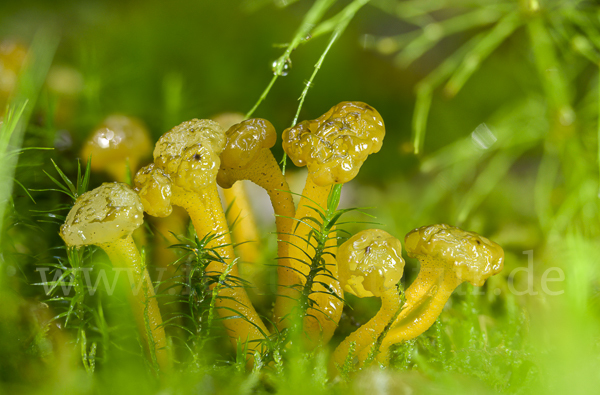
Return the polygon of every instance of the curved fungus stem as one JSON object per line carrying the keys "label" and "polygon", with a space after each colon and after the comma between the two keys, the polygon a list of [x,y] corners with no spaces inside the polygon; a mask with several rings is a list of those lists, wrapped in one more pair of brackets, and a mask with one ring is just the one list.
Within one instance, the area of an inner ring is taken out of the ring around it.
{"label": "curved fungus stem", "polygon": [[[387,335],[382,342],[378,359],[387,364],[389,357],[389,346],[415,338],[427,330],[437,319],[456,287],[466,281],[476,286],[482,286],[487,278],[500,272],[503,267],[504,253],[499,245],[473,232],[469,232],[444,224],[421,227],[412,231],[405,237],[405,246],[409,256],[418,259],[421,265],[419,274],[405,293],[406,302]],[[367,357],[364,353],[360,355],[361,360]]]}
{"label": "curved fungus stem", "polygon": [[127,236],[126,238],[118,239],[110,243],[100,244],[98,246],[104,250],[115,267],[129,269],[133,269],[133,286],[134,290],[129,296],[133,314],[136,322],[142,334],[150,333],[150,336],[144,336],[149,344],[153,348],[157,364],[164,370],[169,367],[169,360],[166,348],[166,337],[158,304],[154,291],[153,285],[147,270],[145,268],[138,250],[131,236]]}
{"label": "curved fungus stem", "polygon": [[166,349],[166,338],[161,316],[151,280],[132,237],[132,232],[143,224],[143,206],[139,196],[125,183],[106,183],[80,196],[67,216],[65,223],[61,226],[60,235],[68,246],[78,247],[86,245],[96,245],[105,250],[114,266],[132,270],[134,282],[133,289],[140,285],[143,292],[128,292],[132,311],[141,334],[145,340],[151,356],[162,370],[169,370],[169,361]]}
{"label": "curved fungus stem", "polygon": [[[209,243],[207,247],[215,250],[225,262],[211,261],[204,271],[209,275],[218,275],[224,272],[235,256],[227,223],[223,212],[216,185],[212,187],[208,187],[196,193],[187,192],[178,187],[174,187],[171,199],[172,203],[185,209],[188,213],[196,231],[199,236],[213,234],[218,236]],[[222,318],[233,346],[236,347],[239,340],[244,343],[248,340],[248,352],[252,355],[254,351],[260,349],[258,341],[264,339],[268,331],[254,309],[243,286],[234,284],[230,287],[221,287],[216,303],[218,313]],[[229,274],[230,277],[239,277],[238,265],[234,264]],[[247,319],[231,318],[242,314]]]}
{"label": "curved fungus stem", "polygon": [[[276,323],[282,328],[289,326],[288,314],[297,306],[300,290],[305,284],[310,271],[310,265],[306,263],[307,258],[306,253],[314,257],[316,242],[312,237],[310,247],[306,243],[312,228],[306,224],[316,226],[315,220],[321,222],[321,218],[311,207],[317,206],[322,210],[326,209],[328,197],[333,185],[323,187],[315,184],[310,177],[306,181],[295,217],[305,223],[298,222],[292,234],[299,236],[290,238],[288,263],[292,269],[286,272],[286,277],[279,277],[279,289],[274,311]],[[343,307],[341,286],[338,281],[333,281],[331,277],[338,278],[338,269],[336,260],[337,246],[336,232],[334,226],[325,245],[326,253],[322,257],[326,270],[317,274],[313,280],[312,294],[310,298],[319,307],[307,309],[303,324],[308,348],[314,348],[320,343],[325,344],[329,341],[335,330],[340,319]],[[327,284],[335,293],[338,297],[334,296],[323,284]]]}
{"label": "curved fungus stem", "polygon": [[[315,204],[310,199],[323,208],[327,208],[327,198],[333,184],[344,184],[354,178],[369,155],[380,150],[385,133],[385,128],[380,115],[373,107],[361,102],[341,102],[316,120],[302,122],[283,132],[283,148],[296,166],[307,166],[309,174],[295,218],[299,221],[307,217],[307,222],[314,226],[323,221],[316,211],[309,207]],[[315,347],[320,341],[323,345],[328,342],[336,328],[342,313],[343,304],[339,298],[341,294],[337,273],[335,229],[332,229],[328,243],[329,250],[323,256],[328,273],[321,272],[318,281],[315,281],[311,299],[316,302],[316,308],[311,307],[304,319],[304,330],[310,347]],[[290,237],[290,263],[296,277],[294,284],[286,285],[287,291],[277,298],[275,307],[276,317],[282,327],[289,326],[290,320],[283,319],[295,308],[295,302],[288,297],[293,286],[303,287],[306,282],[305,276],[311,270],[305,263],[307,258],[306,253],[314,257],[315,245],[305,251],[303,247],[312,231],[311,227],[301,223],[295,230],[296,237]],[[279,281],[285,285],[285,278]]]}
{"label": "curved fungus stem", "polygon": [[[153,261],[155,265],[162,272],[159,275],[160,284],[157,292],[162,293],[159,303],[165,314],[165,318],[172,317],[181,311],[182,306],[179,295],[181,295],[183,271],[178,271],[178,265],[174,263],[182,256],[177,250],[169,247],[180,243],[180,240],[174,235],[181,236],[186,235],[189,218],[185,210],[179,207],[173,207],[173,212],[166,217],[149,217],[154,229],[153,242],[151,246]],[[175,318],[175,323],[180,324],[181,320]]]}
{"label": "curved fungus stem", "polygon": [[[225,177],[222,168],[217,179],[220,186],[225,190],[233,185],[236,181],[245,180],[251,181],[265,190],[269,197],[276,216],[275,220],[277,232],[281,235],[280,238],[287,240],[286,235],[292,232],[292,219],[295,214],[295,208],[291,193],[285,192],[290,190],[289,186],[276,160],[269,149],[263,149],[257,155],[256,159],[247,168],[241,169],[227,169]],[[280,242],[277,247],[281,249],[286,249],[286,244]]]}
{"label": "curved fungus stem", "polygon": [[404,261],[402,257],[402,249],[400,241],[384,231],[376,229],[370,229],[358,233],[340,246],[338,254],[339,278],[344,290],[359,297],[381,297],[381,308],[374,317],[344,339],[335,350],[333,356],[333,361],[338,367],[343,365],[350,351],[350,346],[354,342],[354,352],[359,354],[364,351],[368,354],[379,337],[398,311],[401,305],[401,299],[397,289],[397,284],[401,279],[404,268]]}
{"label": "curved fungus stem", "polygon": [[[253,182],[265,190],[269,196],[275,215],[275,222],[278,235],[278,301],[296,293],[290,291],[290,287],[299,284],[297,274],[290,270],[291,264],[289,258],[289,236],[292,232],[293,220],[296,213],[294,204],[288,183],[270,149],[275,144],[277,137],[275,129],[268,121],[261,119],[249,119],[229,127],[227,134],[227,143],[221,155],[221,164],[217,177],[218,184],[224,189],[231,188],[237,181],[246,180]],[[282,303],[275,303],[275,322],[279,323],[279,318],[288,313],[287,307],[289,303],[283,303],[287,306],[282,308]]]}

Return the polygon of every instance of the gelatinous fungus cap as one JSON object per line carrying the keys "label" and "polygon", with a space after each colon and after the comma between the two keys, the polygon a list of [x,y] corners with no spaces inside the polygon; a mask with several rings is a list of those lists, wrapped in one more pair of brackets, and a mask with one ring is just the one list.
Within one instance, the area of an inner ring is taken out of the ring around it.
{"label": "gelatinous fungus cap", "polygon": [[342,102],[332,108],[318,119],[310,121],[303,121],[291,128],[286,129],[283,134],[283,148],[287,154],[297,166],[307,166],[312,179],[318,186],[326,186],[336,183],[345,183],[353,179],[368,156],[380,150],[385,134],[385,126],[379,113],[372,107],[365,103],[359,102]]}
{"label": "gelatinous fungus cap", "polygon": [[139,170],[134,179],[134,188],[138,193],[145,211],[152,216],[161,217],[166,217],[170,215],[172,211],[171,199],[172,189],[171,181],[162,169],[157,167],[153,163]]}
{"label": "gelatinous fungus cap", "polygon": [[203,119],[195,119],[182,123],[163,135],[156,144],[154,152],[154,158],[156,166],[162,169],[170,177],[174,184],[188,191],[197,191],[214,182],[220,165],[219,156],[223,149],[226,141],[225,133],[219,124],[211,120]]}
{"label": "gelatinous fungus cap", "polygon": [[67,216],[65,223],[61,226],[60,235],[68,246],[97,245],[109,243],[128,236],[143,223],[143,207],[139,197],[126,183],[105,183],[95,189],[85,193],[78,197],[73,207]]}
{"label": "gelatinous fungus cap", "polygon": [[92,134],[85,144],[82,150],[82,155],[86,160],[91,154],[92,158],[91,166],[93,171],[100,171],[113,165],[120,166],[128,157],[132,167],[136,167],[140,159],[148,155],[152,148],[152,143],[148,131],[141,121],[131,117],[122,115],[111,115],[105,119],[102,123]]}
{"label": "gelatinous fungus cap", "polygon": [[275,129],[271,123],[264,119],[255,118],[246,120],[231,127],[226,131],[227,142],[225,147],[221,154],[221,167],[226,168],[239,169],[244,168],[254,161],[262,149],[269,149],[274,146],[277,139],[277,135]]}
{"label": "gelatinous fungus cap", "polygon": [[402,277],[405,263],[402,257],[402,247],[400,241],[383,230],[375,229],[369,229],[357,233],[339,247],[337,256],[339,275],[339,280],[345,291],[359,297],[381,296],[384,292],[394,288]]}
{"label": "gelatinous fungus cap", "polygon": [[410,232],[405,238],[405,247],[409,256],[440,265],[445,269],[454,271],[459,281],[467,281],[476,286],[482,286],[487,278],[500,272],[503,268],[504,254],[503,250],[499,245],[476,233],[462,230],[458,228],[444,224],[421,227]]}

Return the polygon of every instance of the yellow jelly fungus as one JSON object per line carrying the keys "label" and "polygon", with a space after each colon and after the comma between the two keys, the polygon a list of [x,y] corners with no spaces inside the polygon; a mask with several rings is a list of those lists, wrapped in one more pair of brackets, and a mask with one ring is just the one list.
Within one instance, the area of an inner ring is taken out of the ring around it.
{"label": "yellow jelly fungus", "polygon": [[[155,167],[160,169],[165,177],[171,181],[169,202],[186,210],[199,237],[211,234],[216,236],[208,246],[216,250],[225,262],[210,262],[206,269],[207,274],[219,276],[235,258],[229,231],[218,193],[215,179],[220,163],[219,155],[225,143],[225,133],[215,121],[194,119],[178,126],[163,135],[157,143],[154,151]],[[252,306],[244,287],[234,286],[232,287],[221,287],[217,301],[217,311],[221,316],[233,345],[237,346],[238,341],[248,342],[248,352],[251,356],[268,332],[262,321]],[[150,212],[163,212],[167,202],[161,193],[147,193],[145,198]],[[142,169],[135,177],[136,189],[142,192],[147,182],[154,183],[155,178],[147,176],[153,171]],[[238,268],[236,263],[228,275],[233,278],[238,277]],[[158,211],[151,208],[155,201],[158,205]],[[150,185],[150,189],[159,189],[162,187]],[[246,318],[236,318],[241,314]]]}
{"label": "yellow jelly fungus", "polygon": [[[241,266],[240,270],[244,278],[251,281],[259,267],[257,262],[261,254],[262,247],[260,241],[259,231],[257,227],[254,215],[247,193],[246,188],[243,182],[236,182],[229,188],[222,188],[223,195],[227,209],[227,218],[232,234],[233,241],[236,244],[235,249],[241,260]],[[225,131],[238,123],[243,122],[245,118],[243,114],[239,113],[221,113],[211,118],[216,122],[220,124]],[[228,145],[226,146],[221,154],[221,166],[223,163],[223,156],[227,155]]]}
{"label": "yellow jelly fungus", "polygon": [[419,260],[421,267],[417,277],[405,293],[406,303],[381,345],[379,360],[387,363],[389,346],[412,339],[420,335],[432,325],[440,314],[447,301],[456,287],[465,281],[477,286],[482,286],[487,278],[499,273],[503,270],[504,252],[499,245],[478,234],[443,224],[420,227],[405,236],[405,247],[409,256]]}
{"label": "yellow jelly fungus", "polygon": [[297,166],[307,166],[312,180],[319,186],[326,186],[335,183],[345,183],[353,179],[358,173],[367,156],[380,150],[385,134],[385,128],[382,118],[374,108],[365,103],[359,102],[342,102],[335,106],[318,119],[310,121],[304,121],[293,127],[285,130],[283,134],[283,142],[284,150]]}
{"label": "yellow jelly fungus", "polygon": [[[67,216],[65,223],[61,226],[60,235],[68,246],[77,247],[88,245],[96,245],[106,252],[114,266],[133,270],[135,285],[141,282],[143,291],[129,294],[132,311],[136,320],[139,330],[156,357],[156,361],[161,369],[165,370],[169,367],[165,333],[162,323],[162,319],[154,292],[153,285],[132,237],[132,232],[143,224],[143,207],[139,197],[128,185],[121,183],[105,183],[99,187],[80,196]],[[150,329],[149,334],[146,329],[147,325]]]}
{"label": "yellow jelly fungus", "polygon": [[358,353],[364,350],[369,350],[400,307],[401,302],[397,287],[404,271],[404,261],[402,257],[402,247],[400,241],[383,230],[369,229],[358,233],[340,246],[337,257],[340,283],[345,291],[361,298],[366,297],[380,297],[382,301],[381,308],[374,317],[351,334],[337,347],[333,355],[333,362],[339,366],[343,365],[351,346],[354,342],[354,352]]}
{"label": "yellow jelly fungus", "polygon": [[134,179],[134,185],[144,207],[144,211],[152,216],[159,217],[166,217],[170,215],[172,211],[171,198],[172,191],[171,181],[161,168],[157,168],[153,163],[139,170]]}
{"label": "yellow jelly fungus", "polygon": [[152,147],[150,136],[147,129],[140,120],[124,115],[110,115],[92,133],[84,145],[81,154],[85,161],[92,155],[91,167],[92,171],[106,171],[115,181],[125,182],[128,165],[132,175],[136,172],[141,161],[150,154]]}
{"label": "yellow jelly fungus", "polygon": [[[373,107],[361,102],[341,102],[316,120],[302,122],[283,132],[283,148],[295,165],[308,167],[309,174],[295,215],[296,219],[311,218],[321,223],[321,219],[310,206],[318,205],[325,209],[328,196],[333,184],[345,183],[353,179],[368,156],[380,150],[385,133],[385,128],[380,115]],[[337,264],[334,257],[337,251],[335,237],[327,245],[329,253],[323,257],[329,274],[317,276],[314,299],[319,309],[310,309],[304,323],[305,332],[313,345],[328,342],[336,328],[340,318],[343,305],[340,300],[333,295],[321,283],[327,284],[337,295],[342,295],[339,283],[330,277],[337,278]],[[308,239],[312,229],[304,224],[299,224],[295,229],[294,234],[300,237],[289,249],[292,285],[303,285],[310,268],[303,262],[306,252],[297,246],[299,240]],[[287,286],[287,294],[277,298],[275,306],[275,319],[282,317],[293,308],[296,297],[292,294],[293,288]],[[284,322],[281,326],[286,326],[290,323]],[[303,222],[312,222],[307,219]]]}
{"label": "yellow jelly fungus", "polygon": [[[291,265],[287,258],[289,254],[289,235],[292,231],[292,219],[295,214],[295,208],[288,184],[279,166],[270,149],[275,144],[277,137],[275,129],[271,123],[263,119],[248,119],[229,128],[227,132],[227,143],[221,155],[221,166],[216,180],[222,188],[230,188],[239,180],[248,180],[263,188],[268,194],[276,216],[275,220],[278,237],[278,294],[280,300],[295,296],[291,287],[298,283],[296,274],[289,269]],[[280,318],[289,313],[288,305],[280,303],[275,306],[275,323],[280,324]]]}
{"label": "yellow jelly fungus", "polygon": [[223,171],[221,175],[225,180],[228,169],[234,169],[238,170],[247,168],[250,164],[258,158],[263,149],[269,150],[275,143],[277,139],[277,135],[273,126],[268,120],[258,119],[249,119],[234,125],[226,131],[227,143],[225,148],[221,154],[221,164]]}

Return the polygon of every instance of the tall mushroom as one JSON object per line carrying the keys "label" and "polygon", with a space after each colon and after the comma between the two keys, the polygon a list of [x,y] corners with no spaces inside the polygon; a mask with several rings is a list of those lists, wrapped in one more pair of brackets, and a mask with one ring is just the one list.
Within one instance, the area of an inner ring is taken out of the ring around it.
{"label": "tall mushroom", "polygon": [[[244,181],[252,182],[244,178],[239,180],[236,179],[229,182],[220,183],[220,173],[223,178],[224,166],[224,158],[231,157],[228,153],[231,147],[229,140],[236,140],[227,133],[228,140],[221,154],[221,167],[217,176],[217,181],[222,190],[223,195],[227,209],[227,219],[231,229],[233,240],[236,244],[235,250],[241,260],[242,268],[247,269],[241,273],[250,280],[258,270],[256,264],[261,254],[262,247],[259,232]],[[221,113],[211,118],[217,122],[227,131],[237,124],[243,122],[245,118],[243,114],[239,113]]]}
{"label": "tall mushroom", "polygon": [[[224,262],[210,262],[205,271],[210,275],[220,275],[226,271],[228,265],[234,263],[230,272],[230,277],[238,277],[238,270],[229,231],[218,193],[215,179],[220,163],[219,156],[225,143],[225,136],[221,127],[215,121],[194,119],[183,123],[163,135],[157,143],[154,152],[154,163],[140,170],[135,178],[135,184],[146,210],[150,215],[163,216],[170,214],[173,204],[186,210],[199,237],[211,234],[216,236],[207,247],[214,249],[223,258]],[[222,318],[231,341],[235,347],[240,339],[242,343],[248,342],[250,355],[259,348],[259,343],[269,333],[252,305],[244,288],[233,283],[220,288],[217,303],[217,311]]]}
{"label": "tall mushroom", "polygon": [[[499,273],[503,270],[504,252],[499,245],[476,233],[465,231],[449,225],[441,224],[421,227],[410,232],[405,238],[405,247],[409,256],[419,260],[421,267],[417,277],[405,293],[406,302],[386,337],[382,341],[379,358],[380,361],[386,362],[390,345],[415,338],[428,329],[436,320],[455,288],[465,281],[477,286],[482,286],[487,278]],[[364,351],[359,357],[363,360],[367,357]]]}
{"label": "tall mushroom", "polygon": [[225,189],[231,188],[237,181],[248,180],[263,188],[268,194],[276,216],[275,220],[278,237],[278,254],[279,258],[278,267],[278,294],[285,294],[289,286],[293,286],[295,277],[289,269],[288,258],[288,236],[292,231],[292,219],[295,214],[295,208],[288,184],[279,166],[270,149],[275,144],[277,137],[275,129],[269,121],[262,119],[249,119],[230,127],[227,131],[227,142],[221,156],[221,165],[217,177],[218,184]]}
{"label": "tall mushroom", "polygon": [[399,309],[401,305],[401,300],[397,288],[397,284],[401,279],[404,268],[404,261],[402,257],[402,247],[400,241],[383,230],[375,229],[369,229],[357,233],[339,247],[337,258],[339,273],[339,281],[345,291],[360,298],[367,297],[380,297],[382,302],[381,308],[374,317],[343,340],[335,350],[333,356],[333,360],[338,366],[342,366],[350,350],[350,345],[354,342],[354,352],[358,353],[364,350],[369,350]]}
{"label": "tall mushroom", "polygon": [[139,197],[126,183],[106,183],[78,197],[60,230],[60,235],[69,247],[78,247],[88,245],[96,245],[106,252],[114,266],[133,270],[134,285],[140,284],[144,292],[133,292],[129,294],[132,311],[142,336],[146,339],[151,356],[155,356],[157,365],[164,370],[169,366],[165,334],[161,316],[151,280],[132,237],[132,232],[143,224],[143,207]]}
{"label": "tall mushroom", "polygon": [[[334,184],[343,184],[353,179],[368,156],[380,150],[385,133],[384,123],[378,112],[366,103],[358,102],[342,102],[332,108],[318,119],[310,121],[304,121],[291,128],[285,130],[283,134],[283,148],[296,166],[307,166],[309,173],[295,217],[303,222],[298,224],[294,231],[297,238],[290,238],[289,261],[291,279],[286,280],[289,284],[284,293],[278,296],[275,306],[275,321],[282,327],[290,326],[290,322],[285,318],[296,304],[298,289],[293,287],[303,286],[310,268],[306,261],[306,254],[314,256],[314,241],[306,251],[302,240],[308,240],[312,229],[307,224],[323,221],[312,208],[315,204],[325,209],[328,196]],[[313,347],[320,342],[327,343],[335,331],[342,312],[341,289],[338,281],[334,280],[338,274],[337,264],[334,257],[337,249],[335,237],[331,237],[327,245],[329,254],[323,255],[326,271],[317,276],[312,299],[316,304],[316,308],[310,308],[304,320],[304,330]]]}

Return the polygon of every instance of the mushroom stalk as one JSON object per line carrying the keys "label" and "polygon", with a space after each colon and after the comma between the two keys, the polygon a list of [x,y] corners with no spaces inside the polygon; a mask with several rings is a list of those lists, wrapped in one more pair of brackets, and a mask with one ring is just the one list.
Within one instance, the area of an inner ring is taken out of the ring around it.
{"label": "mushroom stalk", "polygon": [[[389,359],[389,349],[391,345],[414,339],[423,333],[433,325],[441,313],[444,307],[454,291],[461,283],[452,271],[439,269],[422,268],[413,283],[405,292],[406,302],[388,333],[383,340],[379,349],[378,360],[386,365]],[[359,361],[364,362],[367,358],[370,350],[366,349],[359,353]]]}
{"label": "mushroom stalk", "polygon": [[[287,181],[281,172],[281,170],[276,160],[269,149],[262,149],[255,160],[249,167],[240,169],[227,169],[227,177],[232,185],[234,181],[248,180],[256,184],[265,190],[269,197],[276,216],[275,220],[277,231],[283,237],[287,234],[291,233],[292,223],[292,219],[295,214],[295,209],[292,196],[288,191],[290,190]],[[279,242],[278,249],[285,249],[286,243]]]}
{"label": "mushroom stalk", "polygon": [[396,288],[383,293],[381,297],[381,308],[371,320],[361,326],[342,341],[335,350],[333,356],[334,363],[339,366],[343,365],[350,350],[351,343],[354,343],[354,350],[359,355],[360,363],[364,362],[371,351],[373,344],[383,332],[386,326],[393,318],[401,306],[401,299]]}
{"label": "mushroom stalk", "polygon": [[281,329],[281,318],[290,312],[289,306],[296,304],[287,302],[288,297],[298,297],[297,292],[290,288],[299,284],[298,275],[291,270],[292,264],[289,258],[289,245],[295,211],[293,200],[287,182],[270,150],[275,143],[277,138],[276,131],[271,123],[263,119],[249,119],[231,126],[227,131],[227,143],[220,156],[221,162],[219,171],[217,175],[217,183],[224,188],[231,188],[237,181],[248,180],[263,188],[268,194],[276,216],[275,220],[278,236],[278,295],[275,310],[275,323]]}
{"label": "mushroom stalk", "polygon": [[228,211],[226,215],[230,225],[233,241],[237,244],[235,248],[242,262],[252,265],[256,264],[260,256],[260,244],[259,246],[260,237],[252,210],[247,196],[246,189],[243,184],[238,182],[233,185],[231,189],[223,189],[223,195]]}
{"label": "mushroom stalk", "polygon": [[[312,228],[307,225],[315,226],[315,222],[306,218],[312,218],[321,223],[321,217],[311,207],[317,205],[320,210],[326,209],[327,201],[332,185],[324,186],[317,186],[309,176],[306,182],[296,213],[296,219],[305,223],[299,223],[293,232],[298,237],[290,236],[289,259],[285,261],[292,269],[288,269],[284,266],[280,266],[278,292],[275,307],[275,321],[280,328],[290,326],[286,321],[286,316],[297,304],[300,288],[304,286],[310,270],[310,264],[304,263],[307,258],[306,253],[312,256],[315,252],[315,239],[311,240],[311,245],[308,250],[304,240],[308,240]],[[313,293],[310,297],[316,304],[318,308],[308,308],[303,323],[304,330],[312,347],[316,346],[320,340],[324,345],[330,340],[341,316],[343,302],[321,284],[328,284],[338,296],[343,295],[338,281],[334,281],[331,277],[337,278],[338,272],[335,256],[337,249],[337,244],[334,227],[325,246],[328,253],[322,256],[327,271],[322,274],[318,274],[313,281]]]}
{"label": "mushroom stalk", "polygon": [[[207,274],[219,274],[224,272],[231,260],[235,258],[231,238],[216,186],[213,185],[196,192],[189,192],[177,187],[173,187],[173,193],[171,198],[172,204],[182,207],[187,211],[199,237],[209,234],[213,234],[217,236],[207,247],[214,248],[225,261],[224,263],[214,261],[209,263],[205,270]],[[254,309],[248,296],[244,289],[239,286],[232,287],[221,287],[216,303],[219,315],[224,318],[223,322],[228,332],[232,344],[235,348],[239,339],[243,344],[248,340],[249,354],[260,348],[256,340],[262,340],[268,332],[262,321]],[[239,277],[237,263],[230,272],[230,276]],[[245,318],[231,318],[242,314]]]}
{"label": "mushroom stalk", "polygon": [[154,288],[149,275],[143,264],[142,259],[131,235],[108,243],[98,245],[104,250],[115,267],[117,267],[133,270],[133,286],[141,285],[142,292],[129,292],[128,295],[134,317],[140,331],[147,342],[150,349],[153,349],[157,364],[162,370],[166,370],[169,365],[168,354],[166,348],[166,337],[164,328],[162,325],[162,318],[154,292]]}

